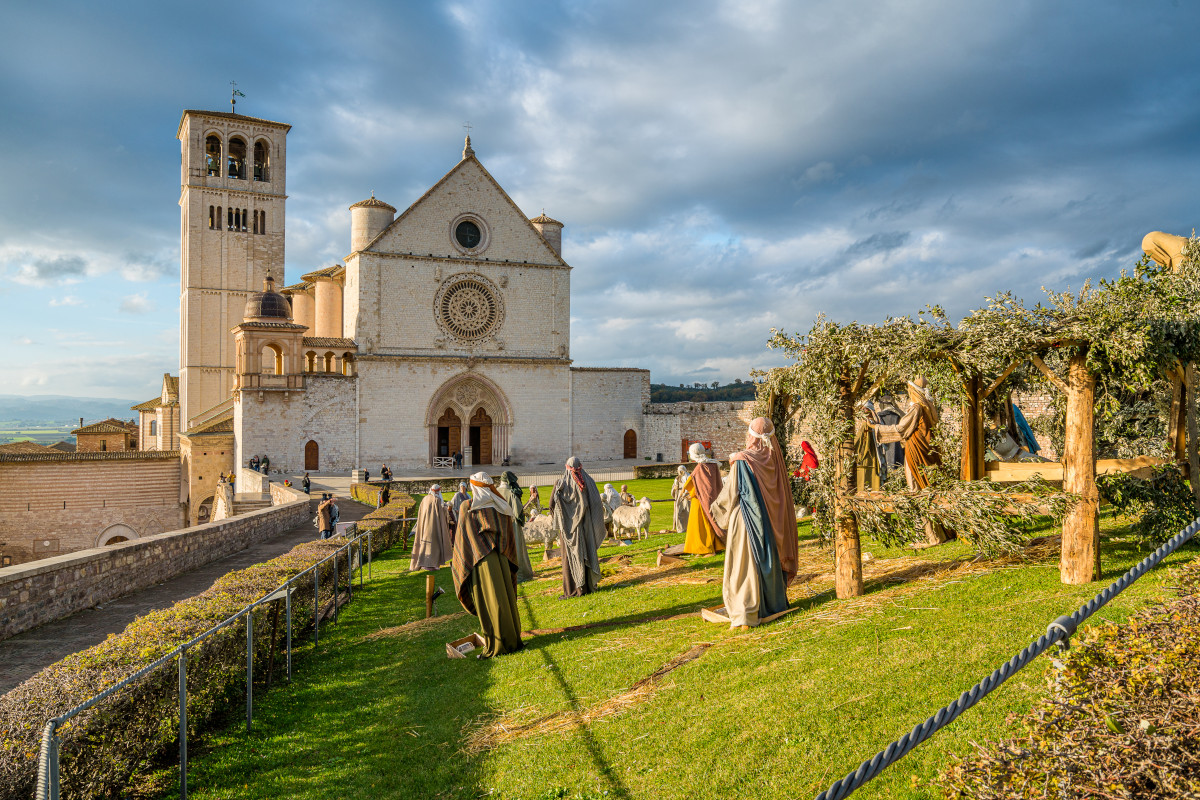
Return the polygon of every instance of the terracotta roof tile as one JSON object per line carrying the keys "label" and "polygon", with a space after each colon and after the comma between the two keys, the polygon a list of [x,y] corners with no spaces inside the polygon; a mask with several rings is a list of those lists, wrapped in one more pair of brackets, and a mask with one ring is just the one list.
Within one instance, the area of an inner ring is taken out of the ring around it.
{"label": "terracotta roof tile", "polygon": [[303,343],[305,346],[339,348],[357,348],[357,344],[352,339],[346,338],[316,337],[303,337]]}
{"label": "terracotta roof tile", "polygon": [[343,265],[336,264],[334,265],[310,272],[301,276],[302,281],[310,282],[322,278],[334,278],[345,269]]}
{"label": "terracotta roof tile", "polygon": [[3,444],[0,444],[0,453],[15,454],[41,453],[52,452],[51,448],[36,443],[31,441],[16,441]]}
{"label": "terracotta roof tile", "polygon": [[373,208],[383,208],[395,212],[396,208],[384,202],[379,200],[373,196],[369,199],[358,202],[348,207],[351,209],[360,207]]}
{"label": "terracotta roof tile", "polygon": [[563,225],[563,223],[547,216],[543,213],[533,218],[529,222],[540,224],[552,224]]}
{"label": "terracotta roof tile", "polygon": [[163,405],[161,404],[161,395],[152,399],[130,407],[133,410],[141,412],[142,411],[152,411]]}
{"label": "terracotta roof tile", "polygon": [[123,425],[118,425],[107,422],[99,422],[76,429],[71,432],[73,435],[104,434],[117,433],[128,434],[130,430]]}

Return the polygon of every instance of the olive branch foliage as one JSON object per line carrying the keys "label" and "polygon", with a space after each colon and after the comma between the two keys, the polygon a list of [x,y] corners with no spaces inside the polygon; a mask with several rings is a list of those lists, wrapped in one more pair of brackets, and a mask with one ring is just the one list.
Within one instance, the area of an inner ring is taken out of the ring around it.
{"label": "olive branch foliage", "polygon": [[[1007,291],[988,297],[955,326],[939,306],[930,306],[913,316],[890,317],[878,324],[840,323],[820,314],[805,335],[772,328],[768,346],[783,351],[794,363],[768,371],[759,389],[760,414],[787,397],[787,423],[803,427],[823,461],[803,491],[814,512],[814,531],[831,540],[836,496],[841,492],[862,531],[887,544],[922,540],[924,520],[933,519],[956,531],[983,554],[1017,551],[1034,521],[1047,516],[1059,521],[1077,499],[1039,479],[1018,484],[960,480],[961,404],[969,399],[969,381],[993,389],[984,403],[985,414],[1015,389],[1067,386],[1069,360],[1085,355],[1087,369],[1096,379],[1096,419],[1102,447],[1124,455],[1166,455],[1164,416],[1170,399],[1163,396],[1166,375],[1200,359],[1200,269],[1191,258],[1177,274],[1144,257],[1116,279],[1085,282],[1077,291],[1045,290],[1042,300],[1031,306]],[[846,488],[854,486],[855,403],[886,391],[904,397],[906,380],[924,374],[945,414],[933,437],[944,462],[931,470],[929,491],[908,492],[899,469],[869,501]],[[1184,255],[1200,254],[1200,245],[1193,236]],[[1173,524],[1180,514],[1165,511],[1159,516]],[[1061,398],[1057,444],[1061,452]],[[1130,453],[1144,445],[1151,452]]]}

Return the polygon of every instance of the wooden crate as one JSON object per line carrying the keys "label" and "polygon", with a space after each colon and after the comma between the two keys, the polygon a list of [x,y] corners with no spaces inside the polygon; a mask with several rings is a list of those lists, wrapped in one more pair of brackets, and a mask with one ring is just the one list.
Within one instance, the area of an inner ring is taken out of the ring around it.
{"label": "wooden crate", "polygon": [[[485,642],[479,634],[472,633],[466,637],[451,642],[446,644],[447,654],[448,658],[454,658],[461,659],[466,658],[471,654],[482,650],[485,646]],[[463,651],[458,648],[468,644],[472,645],[472,647]]]}

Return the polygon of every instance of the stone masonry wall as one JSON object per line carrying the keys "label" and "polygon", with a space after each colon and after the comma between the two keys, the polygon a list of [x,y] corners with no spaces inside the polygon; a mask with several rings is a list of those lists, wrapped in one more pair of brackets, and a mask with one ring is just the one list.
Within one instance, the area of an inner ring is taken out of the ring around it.
{"label": "stone masonry wall", "polygon": [[174,530],[186,525],[183,506],[180,502],[180,461],[178,453],[141,453],[135,452],[83,458],[74,453],[35,461],[0,461],[0,555],[8,556],[17,564],[98,546],[110,529],[132,539]]}
{"label": "stone masonry wall", "polygon": [[655,451],[647,449],[642,410],[649,397],[649,370],[636,369],[571,368],[571,403],[573,442],[573,453],[586,463],[594,461],[618,460],[624,458],[624,438],[627,430],[633,430],[637,438],[636,457],[654,456]]}
{"label": "stone masonry wall", "polygon": [[646,406],[646,423],[655,442],[656,452],[663,452],[665,462],[683,460],[683,441],[711,441],[715,457],[721,460],[744,447],[747,427],[753,418],[754,401],[686,402],[674,403],[654,403]]}
{"label": "stone masonry wall", "polygon": [[309,520],[309,502],[303,500],[204,525],[173,531],[122,543],[42,560],[29,564],[0,569],[0,640],[4,638],[157,583],[243,549]]}

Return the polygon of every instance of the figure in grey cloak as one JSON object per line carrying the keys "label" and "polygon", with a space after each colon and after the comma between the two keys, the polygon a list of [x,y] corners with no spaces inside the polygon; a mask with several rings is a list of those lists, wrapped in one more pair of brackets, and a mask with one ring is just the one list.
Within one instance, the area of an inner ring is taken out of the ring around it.
{"label": "figure in grey cloak", "polygon": [[680,464],[677,468],[677,476],[672,484],[671,495],[674,501],[673,530],[678,533],[686,533],[690,509],[690,494],[685,488],[689,473],[687,467]]}
{"label": "figure in grey cloak", "polygon": [[449,508],[442,498],[439,484],[433,484],[419,506],[417,521],[413,533],[413,544],[409,570],[436,570],[452,557],[449,523]]}
{"label": "figure in grey cloak", "polygon": [[562,577],[563,593],[560,599],[581,596],[595,591],[601,575],[597,553],[597,549],[606,537],[603,503],[594,481],[583,469],[578,458],[572,457],[566,463],[566,470],[555,484],[550,501],[550,514],[559,533],[559,540],[562,557]]}
{"label": "figure in grey cloak", "polygon": [[534,576],[523,532],[523,527],[527,518],[522,502],[522,491],[519,486],[517,476],[511,471],[505,471],[493,489],[513,510],[513,514],[516,524],[515,546],[518,558],[518,564],[517,581],[522,582],[532,580]]}

